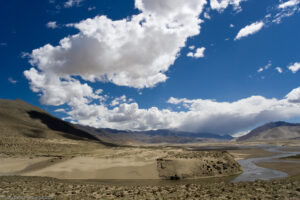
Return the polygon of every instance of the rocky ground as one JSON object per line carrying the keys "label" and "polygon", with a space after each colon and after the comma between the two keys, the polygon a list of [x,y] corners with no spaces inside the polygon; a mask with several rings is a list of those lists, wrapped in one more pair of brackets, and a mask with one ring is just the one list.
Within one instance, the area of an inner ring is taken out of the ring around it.
{"label": "rocky ground", "polygon": [[240,165],[236,162],[233,156],[226,151],[185,151],[179,152],[169,151],[166,157],[157,159],[157,168],[160,178],[165,179],[180,179],[193,178],[191,179],[207,177],[228,176],[237,174],[242,173],[242,169]]}
{"label": "rocky ground", "polygon": [[60,180],[52,178],[7,176],[5,177],[0,177],[0,199],[76,199],[139,199],[137,200],[146,199],[235,199],[239,200],[244,199],[282,199],[296,200],[300,199],[300,176],[295,177],[269,181],[242,182],[238,183],[227,183],[223,182],[200,184],[175,184],[162,186],[152,185],[129,186],[111,185],[95,183],[82,183]]}

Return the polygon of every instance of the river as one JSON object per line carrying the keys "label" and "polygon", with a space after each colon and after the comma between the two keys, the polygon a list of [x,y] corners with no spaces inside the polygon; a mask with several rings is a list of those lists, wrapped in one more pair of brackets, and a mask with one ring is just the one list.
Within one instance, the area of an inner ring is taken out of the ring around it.
{"label": "river", "polygon": [[243,170],[243,173],[236,177],[232,182],[250,181],[261,180],[268,180],[276,178],[280,178],[288,176],[289,175],[281,171],[269,169],[257,166],[256,163],[263,162],[290,162],[299,163],[300,165],[300,161],[284,160],[277,160],[277,159],[285,157],[292,156],[299,154],[300,154],[300,152],[293,152],[283,151],[282,152],[281,147],[275,146],[273,146],[264,148],[266,150],[271,152],[278,153],[278,154],[274,156],[255,158],[240,160],[237,162],[242,166]]}

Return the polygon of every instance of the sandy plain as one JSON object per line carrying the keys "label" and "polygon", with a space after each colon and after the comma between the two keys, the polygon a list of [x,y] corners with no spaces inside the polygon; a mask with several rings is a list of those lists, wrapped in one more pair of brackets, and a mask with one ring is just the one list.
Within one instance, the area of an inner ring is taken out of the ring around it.
{"label": "sandy plain", "polygon": [[[170,145],[138,147],[105,147],[97,144],[83,143],[70,144],[67,140],[56,143],[50,143],[51,148],[45,150],[51,152],[47,155],[42,147],[43,153],[35,149],[24,155],[18,148],[25,149],[21,144],[15,145],[16,153],[10,150],[1,152],[0,157],[0,199],[11,199],[15,198],[32,199],[127,199],[296,199],[300,199],[300,179],[299,164],[283,163],[261,163],[257,165],[288,172],[291,177],[276,180],[266,181],[231,183],[232,178],[225,179],[219,178],[213,179],[209,176],[201,181],[150,181],[158,179],[156,159],[164,157],[173,157],[187,151],[189,156],[195,152],[221,152],[227,149],[230,154],[237,160],[258,157],[272,156],[276,154],[265,150],[256,144],[246,144],[252,148],[236,148],[241,144],[210,144],[206,146],[202,144],[195,146],[191,149],[201,147],[200,151],[191,151],[190,145],[180,149],[174,145]],[[288,145],[284,140],[280,145],[291,151],[297,149],[294,144]],[[51,151],[53,145],[58,145],[61,151]],[[71,148],[65,150],[66,145]]]}

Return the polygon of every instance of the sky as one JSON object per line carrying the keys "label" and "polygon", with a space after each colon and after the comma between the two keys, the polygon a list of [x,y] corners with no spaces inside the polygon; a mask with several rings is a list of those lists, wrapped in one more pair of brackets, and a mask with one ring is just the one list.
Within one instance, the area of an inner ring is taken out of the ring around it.
{"label": "sky", "polygon": [[0,98],[9,99],[20,99],[37,106],[41,107],[55,116],[71,122],[101,128],[110,128],[128,130],[172,129],[191,132],[208,132],[222,135],[243,133],[259,125],[272,121],[282,120],[300,123],[300,0],[161,0],[53,0],[31,1],[12,0],[3,2],[0,8],[0,45],[1,61]]}

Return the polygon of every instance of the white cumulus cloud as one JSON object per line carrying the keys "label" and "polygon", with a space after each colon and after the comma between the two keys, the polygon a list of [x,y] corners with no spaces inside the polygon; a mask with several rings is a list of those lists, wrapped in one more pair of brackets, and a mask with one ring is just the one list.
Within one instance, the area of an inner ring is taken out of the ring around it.
{"label": "white cumulus cloud", "polygon": [[40,100],[42,104],[49,105],[54,105],[56,106],[71,102],[74,100],[83,102],[88,103],[88,99],[95,99],[100,98],[98,95],[94,94],[93,90],[88,84],[84,84],[80,83],[80,81],[73,78],[67,77],[63,79],[59,78],[54,74],[46,73],[37,71],[35,68],[31,68],[31,69],[24,72],[25,77],[30,81],[31,89],[33,91],[42,94]]}
{"label": "white cumulus cloud", "polygon": [[286,95],[286,99],[287,98],[289,102],[296,103],[300,103],[300,87],[293,89],[291,92]]}
{"label": "white cumulus cloud", "polygon": [[206,48],[204,47],[200,47],[202,48],[197,48],[195,52],[193,53],[194,52],[190,52],[186,55],[189,57],[200,58],[204,57],[204,52]]}
{"label": "white cumulus cloud", "polygon": [[288,1],[287,1],[283,3],[279,4],[278,8],[282,9],[286,9],[286,8],[295,6],[299,4],[300,4],[300,1],[298,0],[290,0]]}
{"label": "white cumulus cloud", "polygon": [[240,7],[240,3],[244,1],[247,1],[245,0],[210,0],[210,3],[211,9],[216,10],[220,12],[221,12],[225,9],[230,5],[231,5],[237,10],[241,9]]}
{"label": "white cumulus cloud", "polygon": [[185,43],[188,38],[199,34],[201,20],[198,18],[206,1],[202,0],[190,0],[186,1],[178,0],[167,0],[162,2],[157,0],[135,0],[136,7],[143,12],[130,18],[132,19],[112,20],[104,16],[98,16],[94,18],[84,20],[78,23],[69,25],[78,29],[79,33],[62,39],[57,47],[48,44],[38,49],[33,50],[30,57],[30,63],[38,68],[46,74],[50,74],[55,75],[61,78],[68,76],[81,76],[84,80],[95,81],[111,82],[117,85],[127,86],[136,88],[153,87],[158,83],[166,81],[167,77],[165,73],[178,57],[180,49],[185,46]]}
{"label": "white cumulus cloud", "polygon": [[235,38],[235,40],[238,40],[244,37],[246,37],[255,33],[259,31],[263,28],[264,24],[264,22],[262,21],[257,21],[259,22],[255,22],[249,25],[248,25],[240,30]]}
{"label": "white cumulus cloud", "polygon": [[272,65],[272,61],[270,59],[268,62],[269,63],[264,66],[265,67],[261,67],[256,71],[259,73],[269,69]]}
{"label": "white cumulus cloud", "polygon": [[191,46],[189,46],[190,51],[191,50],[194,50],[195,48],[195,46],[193,45]]}
{"label": "white cumulus cloud", "polygon": [[116,106],[121,104],[122,103],[128,102],[127,101],[127,97],[124,95],[120,96],[122,97],[118,97],[112,100],[110,104],[110,106]]}
{"label": "white cumulus cloud", "polygon": [[45,25],[49,28],[54,29],[58,28],[57,22],[55,21],[51,21],[49,22]]}
{"label": "white cumulus cloud", "polygon": [[264,71],[264,68],[260,68],[256,71],[259,73]]}
{"label": "white cumulus cloud", "polygon": [[282,74],[280,73],[283,73],[283,71],[281,67],[276,67],[275,69],[278,73]]}
{"label": "white cumulus cloud", "polygon": [[18,81],[10,77],[9,76],[8,80],[10,83],[15,84],[18,82]]}
{"label": "white cumulus cloud", "polygon": [[67,0],[64,5],[65,8],[69,8],[75,6],[79,6],[81,2],[85,1],[83,0]]}
{"label": "white cumulus cloud", "polygon": [[207,20],[211,19],[211,18],[208,12],[205,12],[204,14],[204,18],[209,19]]}
{"label": "white cumulus cloud", "polygon": [[295,63],[289,66],[288,65],[288,69],[294,73],[296,73],[299,69],[300,71],[300,62],[295,62]]}
{"label": "white cumulus cloud", "polygon": [[96,7],[94,6],[90,6],[89,8],[88,6],[88,11],[91,11],[96,9]]}

